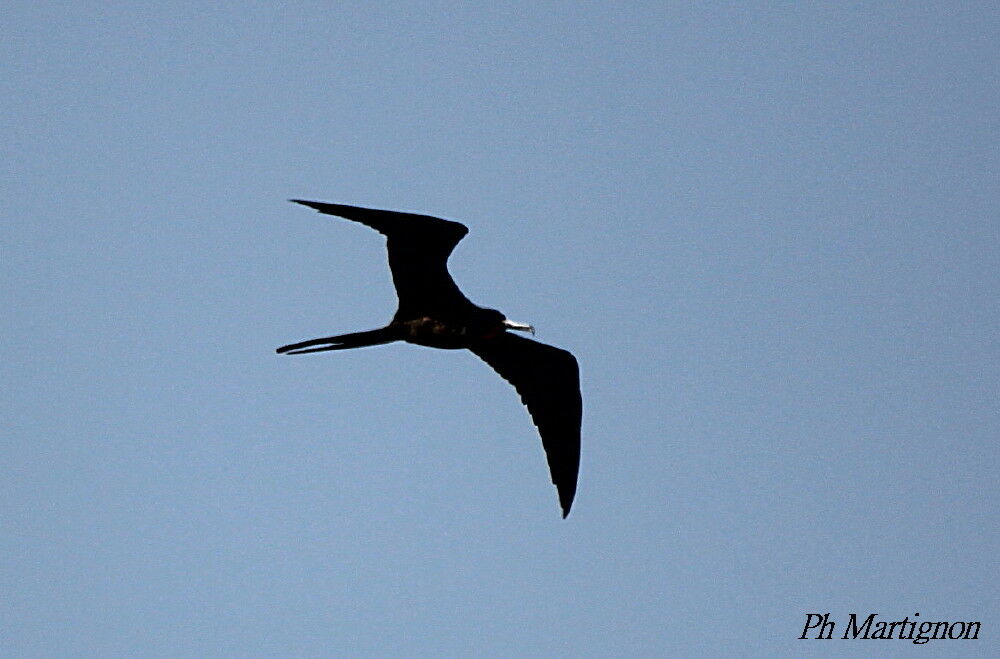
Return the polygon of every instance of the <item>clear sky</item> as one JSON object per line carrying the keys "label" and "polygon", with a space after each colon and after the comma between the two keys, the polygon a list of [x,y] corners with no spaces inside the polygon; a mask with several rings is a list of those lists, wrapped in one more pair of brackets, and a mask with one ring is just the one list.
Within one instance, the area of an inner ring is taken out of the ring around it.
{"label": "clear sky", "polygon": [[[994,3],[630,3],[503,3],[115,3],[9,2],[0,39],[2,341],[0,345],[0,654],[7,656],[867,656],[976,656],[996,652],[999,623],[997,462],[1000,433],[1000,13]],[[398,345],[293,358],[273,354],[282,343],[381,326],[396,308],[381,235],[288,203],[290,197],[423,212],[464,222],[471,230],[450,261],[453,274],[470,299],[537,326],[539,340],[574,351],[581,363],[585,409],[580,488],[572,514],[563,522],[536,432],[513,390],[471,354]],[[797,640],[809,612],[982,621],[982,641],[935,642]]]}

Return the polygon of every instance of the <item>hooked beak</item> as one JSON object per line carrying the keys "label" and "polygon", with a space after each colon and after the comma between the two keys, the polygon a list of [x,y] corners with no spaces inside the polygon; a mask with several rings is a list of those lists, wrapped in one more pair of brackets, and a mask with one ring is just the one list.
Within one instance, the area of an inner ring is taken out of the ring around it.
{"label": "hooked beak", "polygon": [[535,333],[535,328],[530,325],[509,320],[510,319],[504,319],[503,324],[507,329],[530,332],[534,337]]}

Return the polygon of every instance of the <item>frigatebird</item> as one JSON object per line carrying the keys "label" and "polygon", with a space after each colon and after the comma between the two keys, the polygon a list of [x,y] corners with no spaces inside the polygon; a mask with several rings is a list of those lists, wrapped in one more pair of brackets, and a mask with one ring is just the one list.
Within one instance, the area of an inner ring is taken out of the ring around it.
{"label": "frigatebird", "polygon": [[279,347],[279,354],[300,354],[365,347],[399,341],[441,349],[469,349],[515,388],[537,427],[558,494],[564,519],[569,513],[576,491],[579,465],[582,409],[578,362],[570,352],[510,333],[508,329],[534,333],[534,326],[508,320],[501,311],[476,306],[462,294],[447,270],[447,261],[455,246],[469,231],[462,223],[425,215],[295,199],[289,200],[327,214],[355,221],[372,228],[386,236],[389,265],[398,299],[398,308],[390,323],[383,328],[315,339]]}

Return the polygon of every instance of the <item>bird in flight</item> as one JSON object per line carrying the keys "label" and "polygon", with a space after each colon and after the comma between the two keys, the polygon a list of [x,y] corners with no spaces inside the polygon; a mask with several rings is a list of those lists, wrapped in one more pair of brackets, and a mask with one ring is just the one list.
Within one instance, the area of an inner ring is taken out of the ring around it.
{"label": "bird in flight", "polygon": [[477,306],[462,294],[447,270],[447,261],[456,244],[469,232],[463,224],[425,215],[293,199],[322,213],[356,221],[386,235],[389,264],[398,299],[398,308],[391,322],[383,328],[304,341],[277,348],[279,354],[299,354],[364,347],[400,341],[441,349],[468,349],[483,360],[515,388],[538,429],[564,517],[568,516],[576,491],[579,465],[582,407],[577,360],[570,352],[510,333],[509,329],[534,334],[533,326],[508,320],[500,311]]}

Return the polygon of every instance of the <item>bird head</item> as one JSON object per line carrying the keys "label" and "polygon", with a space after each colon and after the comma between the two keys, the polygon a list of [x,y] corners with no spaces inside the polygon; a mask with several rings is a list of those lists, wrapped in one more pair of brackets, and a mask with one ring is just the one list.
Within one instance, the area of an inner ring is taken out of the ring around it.
{"label": "bird head", "polygon": [[510,320],[505,318],[502,323],[506,329],[529,332],[534,336],[535,334],[535,330],[534,326]]}
{"label": "bird head", "polygon": [[503,313],[494,309],[481,309],[476,319],[477,323],[485,330],[484,334],[490,336],[495,336],[507,330],[513,330],[529,332],[534,336],[535,330],[533,326],[507,319]]}

